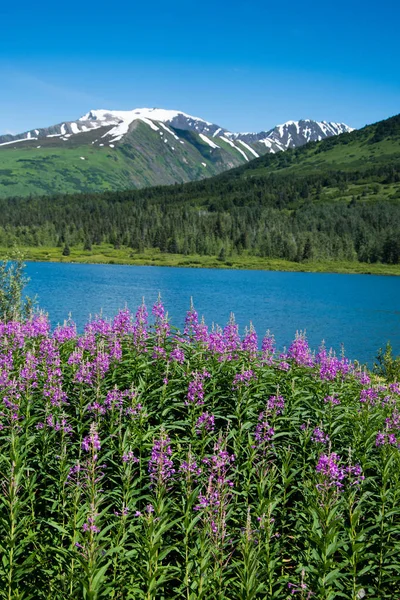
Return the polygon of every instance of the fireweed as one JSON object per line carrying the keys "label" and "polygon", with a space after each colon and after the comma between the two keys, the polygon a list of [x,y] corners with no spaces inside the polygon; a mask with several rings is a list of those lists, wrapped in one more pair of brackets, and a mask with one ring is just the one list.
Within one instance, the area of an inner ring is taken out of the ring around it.
{"label": "fireweed", "polygon": [[208,327],[191,305],[182,334],[172,327],[160,298],[149,312],[143,302],[135,314],[124,308],[111,320],[96,316],[80,334],[71,319],[52,330],[46,317],[40,314],[26,321],[0,322],[0,472],[3,484],[0,499],[0,599],[24,597],[47,598],[155,598],[217,599],[316,597],[321,599],[375,597],[387,599],[399,596],[400,488],[400,384],[386,382],[323,346],[314,354],[304,334],[298,334],[286,352],[278,352],[272,334],[268,331],[258,348],[258,337],[252,325],[243,332],[232,316],[225,327]]}

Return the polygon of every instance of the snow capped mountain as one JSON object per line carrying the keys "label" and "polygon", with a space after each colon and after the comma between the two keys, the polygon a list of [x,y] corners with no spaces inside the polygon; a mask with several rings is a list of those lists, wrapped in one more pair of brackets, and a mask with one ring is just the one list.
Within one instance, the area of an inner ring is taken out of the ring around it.
{"label": "snow capped mountain", "polygon": [[154,108],[141,108],[130,111],[122,111],[92,110],[78,120],[85,126],[94,127],[100,127],[114,125],[116,126],[106,134],[113,137],[113,142],[120,141],[125,134],[128,133],[130,126],[134,121],[141,121],[150,126],[153,130],[158,131],[157,123],[167,123],[178,129],[187,130],[192,130],[200,134],[205,132],[211,135],[217,130],[221,128],[200,118],[189,115],[179,111]]}
{"label": "snow capped mountain", "polygon": [[344,133],[353,131],[354,129],[343,123],[325,122],[327,121],[320,122],[307,119],[296,121],[287,121],[286,123],[279,125],[267,132],[253,133],[241,134],[243,133],[226,134],[233,139],[240,140],[253,145],[261,144],[265,146],[267,152],[276,152],[304,145],[305,143],[319,141],[326,138]]}
{"label": "snow capped mountain", "polygon": [[180,111],[155,108],[139,108],[129,111],[91,110],[76,121],[62,123],[46,128],[36,129],[16,135],[0,135],[0,147],[26,141],[35,141],[44,138],[59,138],[61,142],[66,142],[73,136],[101,129],[100,138],[91,142],[100,146],[113,145],[123,141],[125,137],[133,128],[135,123],[142,122],[155,132],[168,132],[178,140],[180,131],[190,131],[200,136],[202,141],[213,149],[219,148],[217,137],[223,142],[223,146],[231,148],[246,161],[269,152],[276,152],[303,145],[311,141],[318,141],[331,136],[353,130],[344,123],[320,122],[309,120],[289,121],[266,132],[254,133],[232,133],[221,127],[198,117],[192,116]]}
{"label": "snow capped mountain", "polygon": [[[343,123],[325,122],[327,121],[319,122],[307,119],[298,121],[289,121],[281,125],[277,126],[267,134],[266,139],[273,141],[282,146],[282,150],[299,146],[312,141],[319,141],[327,137],[338,135],[342,133],[354,131],[354,129]],[[262,139],[260,141],[264,143]]]}
{"label": "snow capped mountain", "polygon": [[74,192],[128,189],[188,182],[213,176],[256,159],[265,154],[280,152],[353,129],[342,123],[330,123],[307,120],[289,121],[270,130],[257,133],[233,133],[218,125],[178,110],[167,110],[160,108],[136,108],[132,110],[91,110],[75,121],[65,121],[49,127],[34,129],[15,135],[0,135],[0,168],[0,184],[10,193],[17,194]]}
{"label": "snow capped mountain", "polygon": [[265,154],[279,152],[351,130],[346,124],[306,120],[289,121],[270,130],[257,133],[233,133],[218,125],[180,111],[155,108],[139,108],[129,111],[91,110],[75,121],[67,121],[45,128],[34,129],[17,135],[0,135],[0,166],[12,164],[12,168],[0,169],[8,192],[21,193],[58,193],[62,190],[76,192],[109,189],[127,189],[187,182],[213,176],[253,160]]}

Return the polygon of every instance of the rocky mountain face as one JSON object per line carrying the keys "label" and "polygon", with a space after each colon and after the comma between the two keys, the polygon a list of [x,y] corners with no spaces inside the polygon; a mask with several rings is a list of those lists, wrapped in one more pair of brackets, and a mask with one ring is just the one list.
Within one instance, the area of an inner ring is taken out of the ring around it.
{"label": "rocky mountain face", "polygon": [[[256,133],[233,133],[224,128],[200,118],[178,111],[153,108],[143,108],[129,111],[91,110],[76,121],[67,121],[45,128],[38,128],[16,135],[0,135],[0,193],[11,193],[22,195],[29,193],[49,193],[69,191],[100,191],[106,189],[123,189],[184,182],[211,176],[240,165],[264,154],[278,152],[353,130],[343,123],[332,123],[307,120],[289,121],[268,131]],[[29,165],[29,179],[25,172]]]}
{"label": "rocky mountain face", "polygon": [[135,109],[131,111],[120,111],[92,110],[76,121],[68,121],[45,128],[34,129],[14,136],[9,134],[0,136],[0,144],[5,145],[29,140],[34,141],[44,138],[54,138],[59,137],[61,141],[67,141],[71,136],[99,129],[108,128],[102,134],[102,138],[107,138],[104,142],[120,142],[130,130],[135,121],[142,121],[155,131],[163,124],[179,130],[190,131],[206,138],[226,138],[233,143],[237,140],[246,143],[242,146],[247,150],[246,145],[256,146],[261,153],[275,152],[303,145],[311,141],[319,141],[325,138],[354,130],[346,124],[329,122],[319,122],[311,120],[289,121],[270,130],[257,133],[232,133],[217,125],[179,111],[155,109]]}

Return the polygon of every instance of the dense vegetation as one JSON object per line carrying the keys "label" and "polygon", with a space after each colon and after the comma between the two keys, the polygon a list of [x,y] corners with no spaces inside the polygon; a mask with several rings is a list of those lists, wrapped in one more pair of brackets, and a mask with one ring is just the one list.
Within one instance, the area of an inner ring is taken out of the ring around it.
{"label": "dense vegetation", "polygon": [[154,326],[148,326],[145,305],[140,306],[135,317],[122,310],[111,323],[97,317],[80,336],[71,321],[51,332],[45,316],[0,323],[0,386],[3,400],[0,418],[0,469],[2,480],[0,520],[0,598],[64,598],[226,599],[361,598],[391,599],[400,593],[399,384],[373,378],[355,365],[322,349],[313,356],[303,335],[297,336],[285,355],[276,354],[273,337],[267,334],[259,351],[256,333],[251,327],[241,339],[233,319],[224,329],[208,330],[191,307],[183,333],[172,332],[160,300],[153,308]]}
{"label": "dense vegetation", "polygon": [[194,254],[216,256],[222,260],[243,254],[301,262],[312,260],[341,260],[398,264],[400,259],[400,116],[363,129],[274,155],[267,155],[217,177],[192,183],[134,191],[18,199],[0,199],[0,246],[9,246],[16,242],[26,246],[78,246],[90,251],[92,244],[111,243],[116,247],[127,246],[139,253],[146,249],[185,255]]}

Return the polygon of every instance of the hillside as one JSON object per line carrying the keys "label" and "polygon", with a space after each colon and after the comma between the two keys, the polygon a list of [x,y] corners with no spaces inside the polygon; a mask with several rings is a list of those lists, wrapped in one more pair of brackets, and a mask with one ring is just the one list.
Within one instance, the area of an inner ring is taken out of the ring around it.
{"label": "hillside", "polygon": [[16,135],[0,135],[0,197],[133,189],[163,184],[181,183],[210,177],[248,162],[264,154],[278,152],[351,130],[347,125],[306,120],[296,122],[290,121],[269,131],[249,134],[232,133],[217,125],[182,112],[159,109],[136,109],[132,111],[113,111],[97,110],[91,111],[74,122],[65,122],[45,128],[35,129]]}
{"label": "hillside", "polygon": [[132,260],[148,251],[184,256],[217,257],[221,265],[234,264],[236,257],[257,257],[261,259],[281,259],[298,263],[330,261],[400,264],[400,115],[362,129],[282,153],[266,155],[216,177],[179,185],[148,188],[144,190],[0,200],[0,247],[9,247],[16,243],[28,247],[54,247],[53,258],[68,246],[73,246],[75,254],[84,250],[89,261],[93,247],[103,244],[130,248]]}

